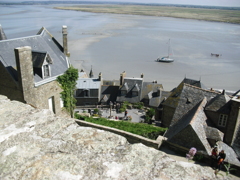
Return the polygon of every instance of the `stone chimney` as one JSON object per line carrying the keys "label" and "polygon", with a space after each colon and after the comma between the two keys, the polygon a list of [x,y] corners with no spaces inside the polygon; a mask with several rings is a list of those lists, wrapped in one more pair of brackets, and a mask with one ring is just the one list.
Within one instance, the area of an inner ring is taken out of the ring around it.
{"label": "stone chimney", "polygon": [[125,75],[126,77],[126,72],[124,70],[124,72],[120,74],[120,86],[122,86],[124,81]]}
{"label": "stone chimney", "polygon": [[26,102],[26,103],[34,105],[35,94],[34,93],[34,80],[33,69],[32,56],[32,52],[31,47],[27,46],[23,47],[21,47],[14,49],[15,53],[17,70],[18,74],[18,80],[19,86],[23,93],[23,97]]}
{"label": "stone chimney", "polygon": [[1,23],[0,25],[0,40],[6,40],[7,38],[1,26]]}
{"label": "stone chimney", "polygon": [[225,95],[225,89],[223,89],[222,94]]}
{"label": "stone chimney", "polygon": [[158,97],[161,96],[161,92],[162,94],[160,87],[158,87],[157,90],[157,95]]}
{"label": "stone chimney", "polygon": [[63,25],[65,26],[62,26],[62,30],[63,40],[63,50],[64,54],[68,57],[70,57],[70,53],[68,51],[68,44],[67,33],[68,35],[67,30],[67,26]]}
{"label": "stone chimney", "polygon": [[102,73],[100,71],[98,80],[101,81],[102,81]]}

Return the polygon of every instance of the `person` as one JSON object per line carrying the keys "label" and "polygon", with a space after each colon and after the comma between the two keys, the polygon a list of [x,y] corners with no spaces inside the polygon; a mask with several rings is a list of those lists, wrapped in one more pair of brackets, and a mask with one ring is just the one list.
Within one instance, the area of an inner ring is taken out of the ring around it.
{"label": "person", "polygon": [[215,147],[212,149],[211,156],[211,167],[216,168],[217,162],[218,153],[218,149],[217,146],[213,146]]}
{"label": "person", "polygon": [[222,167],[224,163],[225,157],[226,159],[226,155],[224,151],[225,150],[221,150],[221,151],[217,157],[217,168],[215,172],[216,173],[221,170]]}
{"label": "person", "polygon": [[197,150],[195,147],[192,147],[189,151],[187,155],[186,153],[186,158],[189,160],[193,159],[194,155],[196,154]]}
{"label": "person", "polygon": [[126,109],[125,111],[125,116],[124,117],[126,118],[128,113]]}

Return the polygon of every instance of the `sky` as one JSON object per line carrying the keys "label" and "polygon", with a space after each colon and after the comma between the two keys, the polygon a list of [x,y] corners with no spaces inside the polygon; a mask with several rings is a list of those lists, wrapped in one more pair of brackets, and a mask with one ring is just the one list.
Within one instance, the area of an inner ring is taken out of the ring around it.
{"label": "sky", "polygon": [[[82,0],[85,1],[97,1],[102,2],[106,1],[111,2],[126,2],[143,3],[156,3],[173,4],[178,4],[195,5],[221,6],[239,7],[240,7],[240,0]],[[32,1],[47,1],[45,0],[0,0],[0,2],[15,2]],[[67,1],[65,0],[57,0],[60,1]],[[77,0],[70,0],[73,1],[79,1]]]}

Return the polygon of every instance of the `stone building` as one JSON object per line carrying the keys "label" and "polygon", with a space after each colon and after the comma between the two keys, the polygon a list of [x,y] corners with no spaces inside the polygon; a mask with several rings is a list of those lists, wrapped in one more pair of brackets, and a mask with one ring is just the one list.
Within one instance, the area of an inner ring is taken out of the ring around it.
{"label": "stone building", "polygon": [[228,161],[239,166],[240,162],[236,159],[239,157],[240,143],[239,144],[240,133],[240,94],[239,92],[232,96],[227,95],[224,90],[220,93],[212,90],[207,90],[197,86],[188,84],[188,82],[195,82],[184,79],[179,85],[162,104],[162,118],[161,116],[162,125],[169,128],[165,135],[164,135],[169,143],[177,145],[186,148],[196,147],[201,152],[204,154],[210,155],[211,149],[217,142],[221,149],[223,149],[227,152]]}
{"label": "stone building", "polygon": [[90,106],[99,104],[101,95],[102,76],[102,75],[100,72],[98,78],[94,78],[92,68],[89,74],[89,78],[86,73],[86,72],[83,71],[79,72],[79,77],[77,81],[76,89],[75,94],[75,98],[77,101],[76,105],[79,106]]}
{"label": "stone building", "polygon": [[122,102],[127,101],[131,103],[134,103],[143,102],[145,106],[154,107],[154,108],[159,106],[159,105],[162,101],[167,95],[163,89],[163,88],[162,84],[158,84],[157,81],[148,82],[144,82],[144,76],[142,73],[140,78],[132,77],[126,77],[126,73],[124,70],[124,72],[120,74],[120,84],[116,101],[118,102]]}
{"label": "stone building", "polygon": [[0,41],[0,94],[6,95],[10,100],[17,100],[31,105],[38,108],[47,109],[51,109],[54,113],[58,114],[61,112],[62,102],[60,97],[60,93],[62,90],[56,81],[56,78],[64,73],[68,69],[69,65],[67,47],[67,27],[63,25],[63,47],[59,44],[55,38],[49,33],[47,29],[43,27],[37,34],[37,35],[19,38],[11,39],[2,38]]}

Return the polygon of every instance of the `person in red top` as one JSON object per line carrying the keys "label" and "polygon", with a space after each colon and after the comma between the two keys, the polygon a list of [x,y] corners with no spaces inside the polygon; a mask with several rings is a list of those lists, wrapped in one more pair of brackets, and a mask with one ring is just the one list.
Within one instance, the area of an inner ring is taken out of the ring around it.
{"label": "person in red top", "polygon": [[212,150],[211,155],[211,168],[212,166],[215,170],[217,163],[218,149],[216,145]]}

